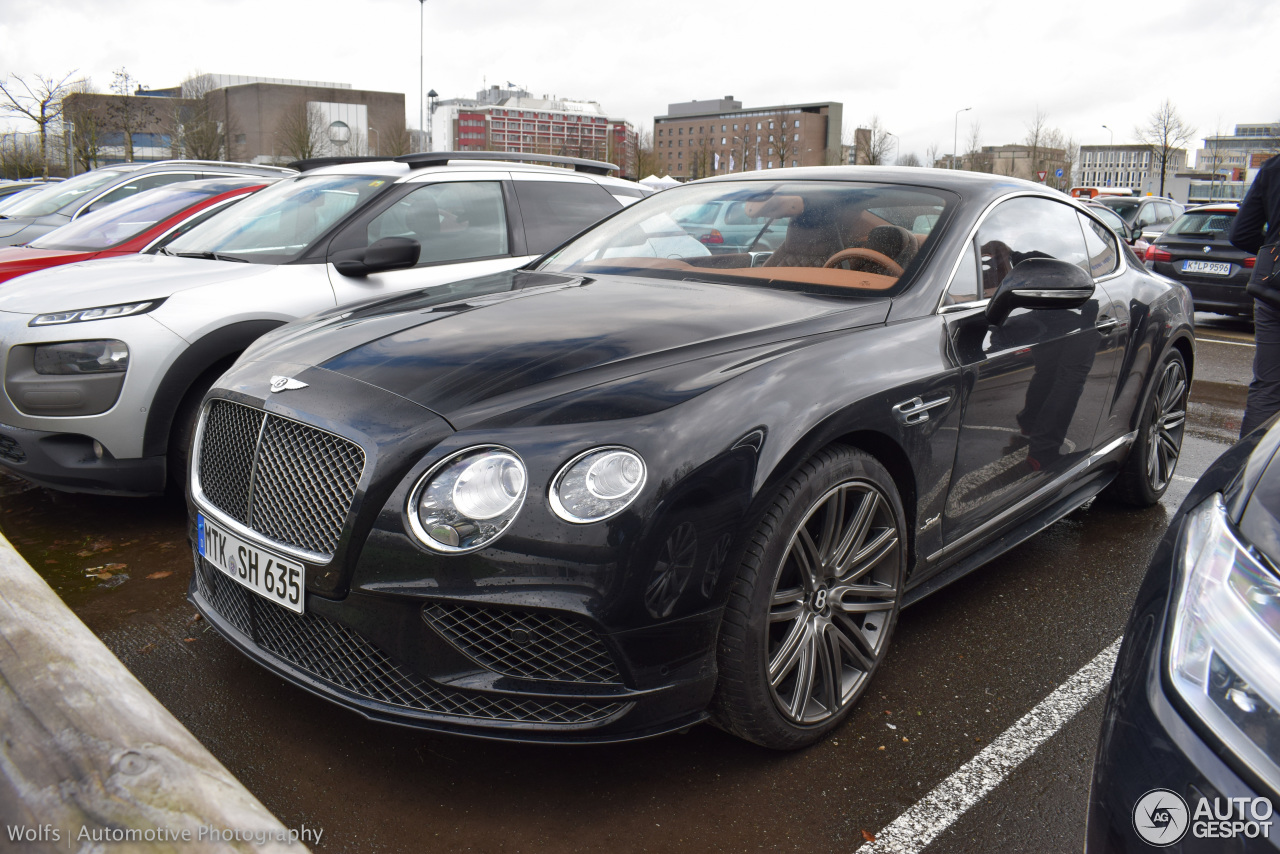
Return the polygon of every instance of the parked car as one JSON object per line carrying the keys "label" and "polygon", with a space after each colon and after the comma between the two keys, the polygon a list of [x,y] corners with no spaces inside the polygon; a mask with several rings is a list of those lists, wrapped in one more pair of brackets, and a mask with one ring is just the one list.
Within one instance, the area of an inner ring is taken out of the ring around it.
{"label": "parked car", "polygon": [[1147,196],[1143,197],[1104,195],[1100,195],[1093,199],[1094,203],[1107,206],[1117,213],[1131,229],[1150,241],[1166,229],[1185,209],[1183,205],[1168,198]]}
{"label": "parked car", "polygon": [[173,240],[156,254],[125,256],[27,274],[20,288],[0,288],[0,337],[8,350],[0,355],[6,395],[0,395],[0,465],[34,482],[63,490],[148,495],[181,483],[199,401],[208,387],[257,336],[303,314],[357,300],[518,267],[566,240],[592,222],[649,193],[639,185],[601,174],[615,167],[594,161],[549,158],[567,168],[506,162],[503,154],[439,152],[390,160],[360,160],[294,174]]}
{"label": "parked car", "polygon": [[1085,851],[1089,854],[1151,850],[1152,845],[1185,852],[1274,852],[1277,834],[1273,812],[1280,790],[1280,564],[1280,470],[1276,462],[1280,431],[1274,420],[1227,451],[1198,481],[1172,520],[1151,561],[1130,616],[1107,698],[1089,802]]}
{"label": "parked car", "polygon": [[104,209],[90,213],[46,234],[26,246],[0,247],[0,283],[37,270],[94,259],[157,251],[162,246],[237,201],[271,183],[273,179],[258,177],[217,179],[173,184],[145,191]]}
{"label": "parked car", "polygon": [[1142,235],[1140,230],[1131,226],[1118,214],[1109,207],[1095,202],[1082,202],[1082,204],[1116,232],[1134,251],[1140,260],[1144,258],[1146,251],[1150,244]]}
{"label": "parked car", "polygon": [[673,212],[673,217],[683,229],[702,243],[714,254],[732,254],[753,251],[772,251],[780,245],[785,234],[785,224],[772,220],[747,216],[745,201],[729,201],[686,206]]}
{"label": "parked car", "polygon": [[40,189],[47,185],[31,181],[0,181],[0,200],[4,200],[16,193],[31,189]]}
{"label": "parked car", "polygon": [[34,193],[44,189],[48,185],[28,182],[17,184],[14,191],[0,198],[0,215],[2,215],[4,210],[19,203],[24,199],[28,198]]}
{"label": "parked car", "polygon": [[1238,208],[1237,202],[1199,206],[1187,211],[1150,246],[1145,255],[1146,267],[1181,282],[1190,290],[1197,310],[1252,318],[1253,298],[1245,292],[1257,257],[1231,246],[1228,236]]}
{"label": "parked car", "polygon": [[297,174],[294,170],[252,164],[178,160],[153,162],[124,163],[100,168],[48,186],[0,212],[0,246],[28,244],[43,235],[87,213],[98,210],[142,191],[168,184],[210,178],[235,177],[261,177],[275,179]]}
{"label": "parked car", "polygon": [[[1054,190],[1003,177],[948,170],[829,167],[736,174],[674,187],[625,209],[526,268],[344,307],[282,327],[255,343],[213,387],[202,407],[190,478],[191,540],[199,555],[189,596],[209,623],[254,660],[297,685],[374,719],[489,738],[565,742],[618,741],[683,729],[710,717],[727,730],[774,749],[810,745],[844,720],[883,660],[900,610],[1007,550],[1103,491],[1116,500],[1148,506],[1166,491],[1179,455],[1194,345],[1189,294],[1131,259],[1112,230]],[[714,254],[677,225],[678,209],[744,199],[749,217],[785,223],[787,236],[773,253]]]}

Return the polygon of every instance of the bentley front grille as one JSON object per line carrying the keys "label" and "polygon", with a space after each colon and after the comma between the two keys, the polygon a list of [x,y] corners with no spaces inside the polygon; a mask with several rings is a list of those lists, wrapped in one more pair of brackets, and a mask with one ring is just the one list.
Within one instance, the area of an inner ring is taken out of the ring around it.
{"label": "bentley front grille", "polygon": [[627,703],[573,699],[563,701],[460,690],[432,684],[397,665],[385,652],[348,626],[314,613],[295,614],[250,592],[222,574],[206,561],[198,557],[196,577],[199,595],[219,615],[253,643],[298,670],[353,695],[386,706],[441,715],[506,722],[559,725],[589,724],[603,721],[623,709]]}
{"label": "bentley front grille", "polygon": [[356,443],[320,429],[230,401],[214,399],[205,410],[196,470],[199,487],[205,499],[214,507],[272,541],[320,554],[332,556],[366,462],[364,452]]}
{"label": "bentley front grille", "polygon": [[423,610],[427,622],[460,651],[488,669],[501,674],[531,679],[610,684],[620,683],[618,671],[600,636],[577,620],[543,612],[514,610],[434,601]]}

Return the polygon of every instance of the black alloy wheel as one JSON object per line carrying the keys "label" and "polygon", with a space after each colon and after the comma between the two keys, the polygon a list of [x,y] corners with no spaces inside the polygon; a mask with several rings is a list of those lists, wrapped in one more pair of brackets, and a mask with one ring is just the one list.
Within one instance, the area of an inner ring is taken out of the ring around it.
{"label": "black alloy wheel", "polygon": [[1157,503],[1166,491],[1172,479],[1180,454],[1185,428],[1187,401],[1190,385],[1184,358],[1178,350],[1172,348],[1162,362],[1138,429],[1136,439],[1122,470],[1103,495],[1121,503],[1142,507]]}
{"label": "black alloy wheel", "polygon": [[720,674],[714,714],[719,725],[750,741],[775,749],[792,749],[816,742],[845,718],[883,659],[900,608],[906,561],[905,515],[893,481],[880,462],[857,449],[834,445],[807,462],[779,493],[747,547],[726,611],[719,644]]}

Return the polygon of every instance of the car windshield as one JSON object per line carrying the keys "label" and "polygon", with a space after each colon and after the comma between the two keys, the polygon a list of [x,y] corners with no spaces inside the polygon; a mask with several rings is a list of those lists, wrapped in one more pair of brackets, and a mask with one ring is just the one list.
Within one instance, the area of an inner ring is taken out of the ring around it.
{"label": "car windshield", "polygon": [[259,192],[223,215],[217,216],[170,243],[164,250],[168,254],[211,258],[227,256],[239,260],[268,264],[286,263],[296,258],[318,237],[355,208],[392,185],[394,178],[365,175],[357,175],[308,175],[280,182]]}
{"label": "car windshield", "polygon": [[182,189],[180,184],[143,192],[102,209],[85,215],[31,243],[31,248],[79,251],[93,251],[108,248],[127,241],[153,226],[159,221],[209,198],[211,193],[194,189]]}
{"label": "car windshield", "polygon": [[[926,250],[935,227],[944,220],[953,195],[938,189],[841,181],[768,181],[713,182],[674,188],[641,201],[586,232],[544,260],[538,270],[586,275],[602,274],[700,280],[857,296],[882,296],[905,289]],[[710,208],[721,225],[740,221],[749,226],[733,250],[724,252],[705,244],[706,214]]]}
{"label": "car windshield", "polygon": [[1235,211],[1194,211],[1183,214],[1168,229],[1166,233],[1173,235],[1194,236],[1211,239],[1226,239],[1235,216]]}
{"label": "car windshield", "polygon": [[1124,236],[1126,231],[1125,227],[1125,223],[1121,217],[1109,208],[1102,206],[1090,207],[1091,212],[1120,235]]}
{"label": "car windshield", "polygon": [[40,186],[25,188],[16,192],[0,198],[0,217],[4,216],[5,212],[8,208],[17,206],[37,193],[47,188],[48,185],[40,185]]}
{"label": "car windshield", "polygon": [[1099,197],[1095,201],[1111,209],[1123,218],[1126,223],[1132,225],[1140,207],[1141,202],[1137,199],[1122,197]]}
{"label": "car windshield", "polygon": [[72,204],[96,190],[129,173],[123,170],[99,169],[76,176],[65,181],[49,185],[43,189],[4,211],[5,217],[38,217],[54,213]]}

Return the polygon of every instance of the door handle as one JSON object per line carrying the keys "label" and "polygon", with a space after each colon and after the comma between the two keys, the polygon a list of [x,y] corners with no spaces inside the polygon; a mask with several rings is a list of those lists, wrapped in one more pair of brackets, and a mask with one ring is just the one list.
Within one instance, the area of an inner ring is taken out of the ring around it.
{"label": "door handle", "polygon": [[927,402],[918,396],[898,404],[892,407],[893,414],[905,425],[917,425],[926,422],[930,419],[929,411],[935,408],[943,406],[950,402],[952,396],[949,392],[942,396]]}
{"label": "door handle", "polygon": [[1113,330],[1119,326],[1119,322],[1117,319],[1108,317],[1096,322],[1095,327],[1098,331],[1106,333]]}

